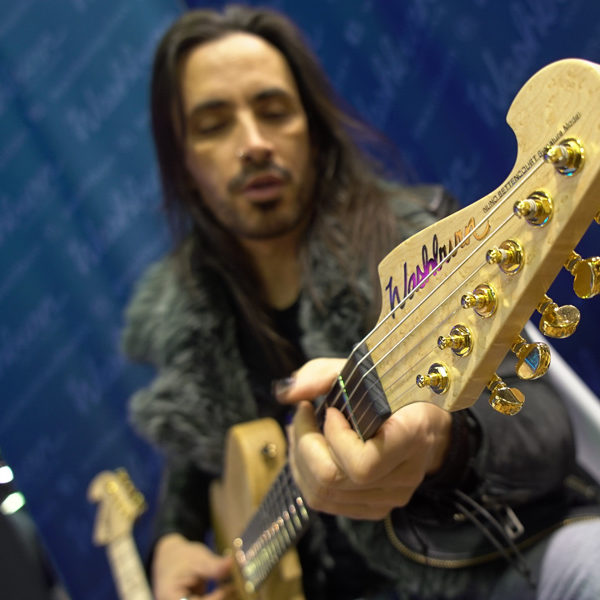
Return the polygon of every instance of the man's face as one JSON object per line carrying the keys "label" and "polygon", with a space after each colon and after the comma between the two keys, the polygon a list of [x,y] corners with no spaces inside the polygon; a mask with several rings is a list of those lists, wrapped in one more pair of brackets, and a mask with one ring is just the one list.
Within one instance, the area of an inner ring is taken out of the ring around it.
{"label": "man's face", "polygon": [[243,33],[233,33],[223,38],[203,44],[190,51],[182,63],[181,86],[187,131],[186,140],[186,166],[207,207],[219,222],[239,239],[272,239],[301,229],[310,212],[313,178],[310,141],[307,120],[293,76],[286,61],[279,51],[259,37]]}

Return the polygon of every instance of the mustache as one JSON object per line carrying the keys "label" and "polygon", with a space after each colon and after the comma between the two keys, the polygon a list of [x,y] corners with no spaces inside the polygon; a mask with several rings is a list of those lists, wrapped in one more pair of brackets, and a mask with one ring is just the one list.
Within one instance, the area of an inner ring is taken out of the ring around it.
{"label": "mustache", "polygon": [[259,164],[249,164],[243,167],[240,173],[233,177],[228,184],[228,191],[233,193],[240,192],[248,183],[252,178],[258,175],[273,175],[279,177],[286,183],[292,179],[291,171],[270,161]]}

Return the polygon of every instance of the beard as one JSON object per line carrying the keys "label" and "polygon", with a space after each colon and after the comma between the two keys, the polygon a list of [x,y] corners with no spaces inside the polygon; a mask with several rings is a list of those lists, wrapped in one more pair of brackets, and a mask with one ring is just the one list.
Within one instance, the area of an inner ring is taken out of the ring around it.
{"label": "beard", "polygon": [[312,212],[312,199],[314,188],[314,178],[311,170],[297,186],[293,185],[292,175],[286,172],[284,176],[285,184],[281,194],[270,199],[254,202],[243,196],[244,182],[256,173],[254,171],[232,180],[236,183],[229,187],[226,199],[206,203],[213,216],[226,230],[239,239],[258,240],[272,240],[303,228],[310,219]]}

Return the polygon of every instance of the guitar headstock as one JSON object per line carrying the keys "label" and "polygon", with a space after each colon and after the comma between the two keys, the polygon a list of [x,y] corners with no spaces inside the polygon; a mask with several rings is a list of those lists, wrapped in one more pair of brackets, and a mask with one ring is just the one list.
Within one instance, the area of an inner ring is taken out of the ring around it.
{"label": "guitar headstock", "polygon": [[[415,401],[430,401],[450,411],[471,406],[494,377],[495,371],[509,349],[517,347],[518,335],[535,310],[553,309],[545,293],[564,265],[572,270],[577,258],[571,253],[600,210],[600,66],[586,61],[569,58],[549,65],[532,77],[517,95],[506,118],[517,138],[518,151],[514,169],[504,182],[490,194],[411,237],[388,255],[379,266],[383,303],[380,320],[365,342],[392,411]],[[546,312],[547,330],[559,337],[569,334],[578,316],[573,306],[559,314]]]}
{"label": "guitar headstock", "polygon": [[109,544],[124,535],[131,533],[133,524],[137,517],[143,513],[146,507],[145,501],[142,495],[135,487],[124,469],[118,469],[114,471],[104,471],[95,476],[88,488],[88,499],[93,502],[99,503],[93,537],[95,544],[103,546]]}

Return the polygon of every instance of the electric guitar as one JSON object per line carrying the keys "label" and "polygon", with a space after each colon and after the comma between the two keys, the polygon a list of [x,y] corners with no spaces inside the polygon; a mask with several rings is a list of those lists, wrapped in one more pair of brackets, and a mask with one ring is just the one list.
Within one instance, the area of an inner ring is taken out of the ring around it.
{"label": "electric guitar", "polygon": [[88,499],[99,504],[93,536],[94,544],[107,547],[107,555],[120,600],[152,600],[153,597],[132,535],[133,522],[145,509],[145,502],[143,496],[134,486],[125,470],[119,469],[115,471],[103,471],[93,479],[88,488]]}
{"label": "electric guitar", "polygon": [[[339,408],[362,439],[367,440],[392,413],[413,402],[430,402],[450,412],[471,406],[487,386],[492,407],[509,416],[519,411],[525,399],[518,389],[509,387],[494,373],[510,348],[517,354],[517,374],[524,379],[537,379],[547,370],[550,358],[545,344],[528,344],[519,334],[535,310],[540,313],[540,330],[549,337],[571,336],[580,318],[575,306],[559,306],[544,294],[563,266],[573,274],[575,292],[581,297],[591,297],[600,291],[600,258],[584,259],[573,251],[593,219],[600,223],[600,66],[583,60],[571,59],[555,62],[535,74],[517,94],[506,117],[517,138],[518,150],[514,168],[506,180],[490,194],[420,232],[398,246],[378,266],[383,304],[377,326],[355,347],[339,377],[317,412],[329,404]],[[228,436],[223,483],[213,489],[214,520],[219,540],[234,554],[239,595],[244,598],[301,598],[300,567],[292,548],[311,518],[285,460],[285,442],[278,430],[263,421],[234,427]]]}

